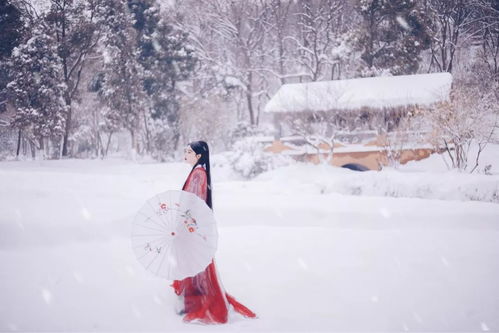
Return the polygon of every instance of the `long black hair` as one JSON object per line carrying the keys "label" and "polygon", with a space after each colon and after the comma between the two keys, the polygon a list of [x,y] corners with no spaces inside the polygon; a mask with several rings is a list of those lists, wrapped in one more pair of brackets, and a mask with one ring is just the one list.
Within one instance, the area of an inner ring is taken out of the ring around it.
{"label": "long black hair", "polygon": [[[195,153],[196,154],[201,154],[201,156],[191,169],[191,174],[194,169],[198,165],[204,166],[207,174],[207,199],[206,201],[208,206],[213,210],[212,202],[211,179],[210,165],[209,154],[209,149],[208,144],[204,141],[193,141],[188,144]],[[185,187],[187,180],[186,181],[183,188]]]}

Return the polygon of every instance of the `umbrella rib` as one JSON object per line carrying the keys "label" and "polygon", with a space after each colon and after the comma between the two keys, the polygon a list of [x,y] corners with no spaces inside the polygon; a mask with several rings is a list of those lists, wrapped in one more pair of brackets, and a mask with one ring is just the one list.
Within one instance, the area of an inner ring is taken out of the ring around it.
{"label": "umbrella rib", "polygon": [[[208,247],[206,248],[215,249],[216,251],[217,247],[215,246],[211,246],[209,242],[206,242],[205,244],[204,242],[204,246]],[[203,237],[200,233],[196,232],[194,234],[198,237],[202,238]],[[208,234],[204,234],[204,236],[207,236],[212,237],[213,235]],[[215,235],[216,237],[216,234]]]}
{"label": "umbrella rib", "polygon": [[[153,223],[159,227],[162,228],[160,227],[165,227],[166,229],[166,225],[162,224],[163,223],[158,223],[153,219],[149,216],[139,211],[140,215],[141,214],[148,219]],[[137,224],[136,222],[135,224]]]}
{"label": "umbrella rib", "polygon": [[[146,237],[157,236],[157,233],[153,234],[132,234],[131,237]],[[162,235],[161,237],[163,237]]]}
{"label": "umbrella rib", "polygon": [[160,270],[165,258],[167,252],[169,248],[171,248],[172,247],[168,247],[168,248],[166,248],[164,252],[162,254],[163,257],[161,261],[157,271],[156,274],[157,275],[159,275]]}
{"label": "umbrella rib", "polygon": [[[170,254],[170,256],[174,257],[173,253],[175,250],[175,255],[176,253],[175,249],[176,250],[174,246],[172,246],[172,247],[168,249],[168,250]],[[168,265],[168,276],[171,277],[171,275],[172,265],[170,265],[172,264]],[[177,260],[176,256],[175,259],[176,260]],[[178,268],[178,265],[177,266]]]}
{"label": "umbrella rib", "polygon": [[[165,257],[166,259],[168,252],[169,254],[172,248],[173,248],[173,244],[164,251],[163,258],[158,268],[157,273],[158,275],[160,271],[163,263],[164,263]],[[171,195],[168,195],[168,197],[167,201],[169,206],[171,206],[171,202],[170,197],[171,199]],[[171,265],[168,265],[168,267],[169,269]],[[168,273],[168,277],[170,277],[169,272]],[[169,192],[168,194],[170,194]],[[171,241],[173,242],[173,240]]]}
{"label": "umbrella rib", "polygon": [[181,204],[184,200],[185,202],[185,194],[181,191],[178,197],[179,205],[176,209],[176,213],[174,218],[175,221],[179,221],[180,220],[180,216],[184,211],[179,208],[185,205]]}
{"label": "umbrella rib", "polygon": [[136,258],[139,260],[139,261],[143,258],[149,254],[149,252],[145,252],[146,253],[141,256]]}
{"label": "umbrella rib", "polygon": [[160,236],[162,237],[158,237],[153,239],[149,241],[143,241],[139,244],[134,245],[134,247],[142,246],[147,243],[153,243],[159,240],[165,239],[164,238],[164,236]]}
{"label": "umbrella rib", "polygon": [[[169,255],[173,258],[174,258],[176,262],[177,269],[178,271],[178,262],[176,256],[176,250],[175,246],[172,245],[168,250]],[[169,192],[168,198],[170,205],[172,205],[178,212],[178,208],[175,207],[174,204],[173,192]],[[172,266],[171,262],[168,266],[168,275],[169,279],[171,276]],[[170,213],[170,217],[172,215],[174,215]],[[174,216],[177,217],[177,216],[178,215]],[[179,221],[177,220],[176,220],[177,222]],[[175,256],[174,254],[175,252]]]}
{"label": "umbrella rib", "polygon": [[[159,238],[160,243],[154,245],[157,246],[161,246],[168,245],[168,241],[160,239]],[[158,241],[158,239],[157,239],[153,241],[150,242],[152,243]]]}
{"label": "umbrella rib", "polygon": [[155,231],[163,233],[168,231],[163,229],[160,229],[152,228],[143,224],[136,223],[136,226],[138,226],[142,228],[144,228]]}
{"label": "umbrella rib", "polygon": [[[191,251],[190,251],[193,255],[192,254],[192,258],[197,258],[196,253],[201,255],[200,256],[200,257],[205,255],[205,252],[203,250],[191,245],[190,248]],[[199,260],[198,261],[199,263]]]}
{"label": "umbrella rib", "polygon": [[149,268],[152,264],[159,256],[155,256],[151,261],[146,267],[147,270],[149,270]]}

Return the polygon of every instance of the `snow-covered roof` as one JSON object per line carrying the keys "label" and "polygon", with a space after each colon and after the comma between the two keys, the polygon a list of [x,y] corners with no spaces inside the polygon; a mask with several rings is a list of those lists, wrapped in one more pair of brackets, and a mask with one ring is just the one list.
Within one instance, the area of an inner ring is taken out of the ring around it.
{"label": "snow-covered roof", "polygon": [[419,105],[424,106],[448,100],[453,76],[449,73],[438,73],[392,76],[375,77],[344,80],[325,81],[304,83],[284,84],[266,105],[264,112],[324,111],[356,109],[364,107],[379,109],[400,106]]}

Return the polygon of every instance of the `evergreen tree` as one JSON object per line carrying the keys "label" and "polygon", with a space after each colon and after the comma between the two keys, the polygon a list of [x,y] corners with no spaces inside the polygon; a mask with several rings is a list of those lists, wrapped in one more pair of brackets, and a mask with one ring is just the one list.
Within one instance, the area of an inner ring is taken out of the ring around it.
{"label": "evergreen tree", "polygon": [[7,0],[0,0],[0,112],[5,111],[6,101],[6,85],[9,80],[7,63],[13,49],[15,47],[19,44],[23,33],[23,27],[21,19],[21,14],[17,7],[12,4]]}
{"label": "evergreen tree", "polygon": [[101,48],[104,58],[103,72],[98,74],[100,78],[99,96],[104,100],[107,106],[103,115],[104,121],[101,127],[110,134],[122,127],[126,128],[131,133],[132,150],[137,151],[137,136],[141,128],[140,124],[147,104],[142,82],[143,70],[139,62],[135,35],[128,9],[122,1],[104,0],[101,9],[101,27],[102,31]]}
{"label": "evergreen tree", "polygon": [[11,4],[9,0],[0,0],[0,59],[10,56],[12,49],[18,45],[20,40],[22,36],[22,32],[23,28],[21,18],[21,14],[17,7]]}
{"label": "evergreen tree", "polygon": [[365,64],[364,75],[370,76],[375,75],[380,71],[387,70],[393,74],[412,74],[418,70],[420,59],[420,51],[429,48],[431,40],[427,30],[427,22],[420,4],[415,0],[359,0],[356,7],[363,19],[363,24],[359,31],[357,45],[362,53],[361,57]]}
{"label": "evergreen tree", "polygon": [[[141,0],[129,0],[128,5],[134,19],[134,27],[137,31],[137,45],[139,52],[139,61],[144,69],[144,89],[151,101],[151,106],[149,115],[150,119],[148,128],[146,128],[147,136],[153,136],[152,141],[156,142],[156,149],[168,151],[177,149],[180,135],[179,124],[178,82],[187,79],[194,68],[196,61],[193,50],[188,44],[188,34],[175,28],[160,16],[159,7],[155,1]],[[165,135],[170,136],[171,140],[165,139]],[[170,129],[168,134],[164,129]],[[171,141],[170,147],[166,144]]]}
{"label": "evergreen tree", "polygon": [[99,38],[96,13],[99,7],[99,1],[91,0],[84,1],[64,0],[50,0],[51,8],[44,18],[47,26],[47,32],[52,33],[53,37],[57,42],[57,53],[61,60],[61,73],[62,79],[65,84],[64,98],[67,110],[65,124],[65,129],[62,155],[66,156],[70,154],[69,143],[70,135],[73,129],[72,119],[73,115],[73,104],[78,95],[78,90],[81,79],[81,74],[86,64],[86,56],[91,53]]}
{"label": "evergreen tree", "polygon": [[57,146],[64,133],[67,108],[63,98],[66,87],[61,76],[61,60],[57,54],[57,44],[51,35],[46,33],[46,27],[40,21],[31,31],[31,37],[12,52],[11,81],[7,86],[8,91],[16,110],[12,125],[24,133],[24,136],[28,138],[42,150],[47,138],[54,139]]}

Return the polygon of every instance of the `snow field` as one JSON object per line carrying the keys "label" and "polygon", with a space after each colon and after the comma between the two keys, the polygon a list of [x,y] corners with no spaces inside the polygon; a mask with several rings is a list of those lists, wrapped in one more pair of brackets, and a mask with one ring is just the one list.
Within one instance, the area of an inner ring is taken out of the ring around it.
{"label": "snow field", "polygon": [[[143,269],[133,256],[129,236],[133,216],[147,198],[164,190],[181,188],[190,168],[182,163],[153,163],[141,164],[120,160],[97,161],[69,160],[67,161],[0,162],[0,262],[2,266],[0,273],[0,331],[282,331],[493,331],[499,329],[499,288],[496,282],[499,275],[499,204],[468,200],[463,195],[447,196],[454,189],[467,183],[485,193],[497,183],[497,176],[472,175],[410,170],[357,173],[341,169],[318,166],[294,165],[263,174],[252,181],[242,181],[219,169],[213,171],[214,209],[220,235],[216,264],[225,289],[259,315],[257,320],[246,319],[232,312],[229,325],[207,326],[184,324],[173,311],[175,297],[168,281],[157,278]],[[427,198],[418,198],[414,191],[422,182],[433,189]],[[396,198],[383,196],[390,186],[407,191]],[[353,195],[348,190],[361,185],[362,191]]]}

